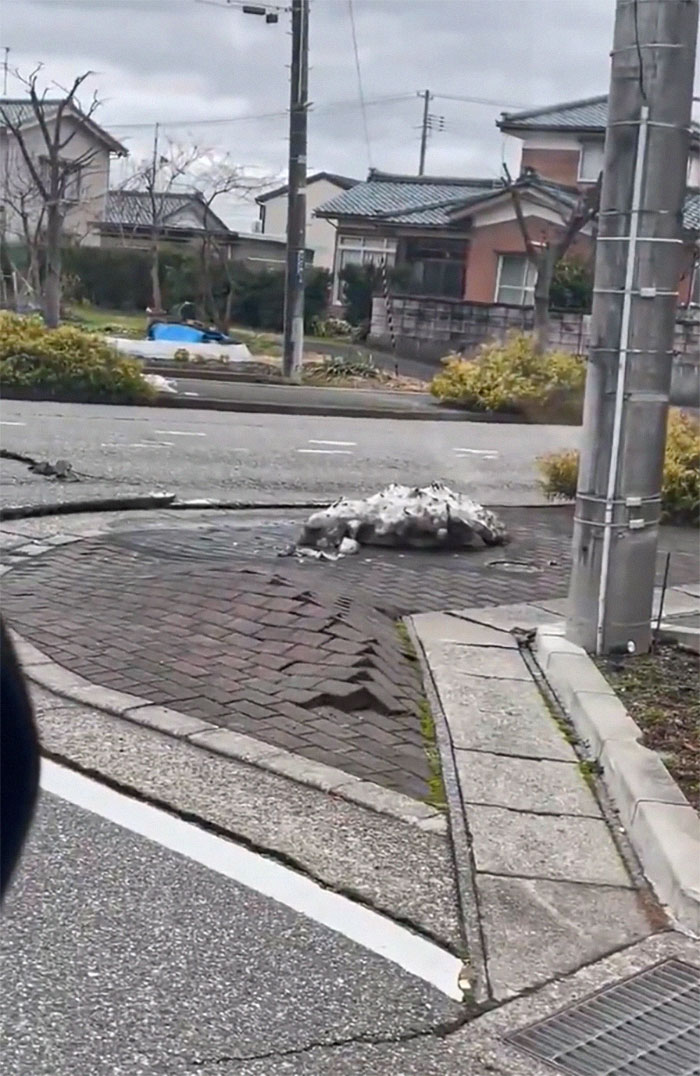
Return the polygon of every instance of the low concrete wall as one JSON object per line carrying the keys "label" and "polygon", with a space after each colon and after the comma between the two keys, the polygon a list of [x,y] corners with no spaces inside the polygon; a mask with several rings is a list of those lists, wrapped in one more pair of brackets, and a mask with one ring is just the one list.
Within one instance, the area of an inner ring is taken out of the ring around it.
{"label": "low concrete wall", "polygon": [[[499,304],[477,304],[460,301],[413,296],[396,296],[391,299],[392,317],[398,353],[404,357],[421,359],[438,367],[442,358],[452,351],[470,354],[484,341],[503,338],[511,331],[532,331],[534,316],[533,309]],[[700,309],[680,312],[676,324],[671,400],[677,406],[700,407]],[[590,315],[552,311],[550,317],[550,347],[585,355],[589,346]],[[391,347],[391,340],[385,299],[379,296],[373,302],[370,342],[377,346]]]}

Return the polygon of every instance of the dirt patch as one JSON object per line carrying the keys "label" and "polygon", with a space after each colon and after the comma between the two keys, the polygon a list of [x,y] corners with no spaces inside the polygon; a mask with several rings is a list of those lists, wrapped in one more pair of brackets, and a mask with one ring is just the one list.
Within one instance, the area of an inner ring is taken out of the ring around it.
{"label": "dirt patch", "polygon": [[657,751],[694,808],[700,811],[700,655],[685,650],[672,643],[661,643],[651,654],[635,657],[598,659],[598,665],[642,731],[644,745]]}

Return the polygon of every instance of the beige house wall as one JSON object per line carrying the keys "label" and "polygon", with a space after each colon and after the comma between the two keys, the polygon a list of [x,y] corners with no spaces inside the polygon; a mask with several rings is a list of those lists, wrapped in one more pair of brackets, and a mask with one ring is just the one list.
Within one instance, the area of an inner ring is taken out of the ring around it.
{"label": "beige house wall", "polygon": [[[77,159],[87,152],[93,152],[94,156],[81,175],[79,200],[68,208],[65,220],[65,236],[73,241],[93,245],[99,245],[99,237],[92,228],[92,222],[104,218],[109,178],[110,155],[106,147],[69,116],[62,121],[61,138],[74,134],[63,155],[68,160]],[[0,134],[0,181],[2,185],[2,198],[6,215],[6,234],[9,242],[20,242],[24,239],[20,219],[10,204],[18,191],[32,188],[31,175],[15,137],[3,130]],[[30,155],[37,163],[47,156],[45,142],[38,125],[23,130],[25,144]],[[31,218],[35,223],[42,208],[41,198],[36,192],[31,199]]]}

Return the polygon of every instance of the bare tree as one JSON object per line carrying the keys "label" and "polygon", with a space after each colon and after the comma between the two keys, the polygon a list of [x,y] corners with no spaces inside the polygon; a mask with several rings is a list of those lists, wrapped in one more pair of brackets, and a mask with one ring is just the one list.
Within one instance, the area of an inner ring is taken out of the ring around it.
{"label": "bare tree", "polygon": [[41,270],[45,208],[31,176],[27,175],[7,174],[3,194],[6,212],[12,210],[26,256],[26,261],[17,256],[17,251],[9,244],[5,244],[7,260],[12,273],[14,298],[16,303],[25,300],[41,303],[42,291]]}
{"label": "bare tree", "polygon": [[535,346],[540,353],[547,349],[549,334],[549,314],[550,294],[556,266],[565,255],[576,238],[597,216],[600,199],[600,177],[597,183],[579,195],[567,216],[562,216],[561,226],[553,237],[548,229],[539,240],[534,239],[523,210],[522,194],[527,188],[527,177],[522,177],[514,182],[507,176],[510,191],[519,228],[524,241],[527,258],[535,270],[534,301],[534,328]]}
{"label": "bare tree", "polygon": [[[203,231],[200,249],[200,303],[220,330],[226,332],[229,326],[234,293],[233,268],[235,263],[231,258],[230,232],[221,230],[219,218],[214,212],[212,204],[227,196],[235,195],[246,201],[268,185],[269,179],[252,176],[244,166],[234,164],[227,156],[198,170],[199,174],[193,177],[191,188],[203,206]],[[215,275],[223,277],[227,289],[223,306],[215,299]]]}
{"label": "bare tree", "polygon": [[[202,158],[204,152],[196,146],[183,147],[169,141],[166,152],[159,154],[156,135],[152,159],[148,162],[141,164],[125,182],[121,189],[126,192],[137,192],[144,195],[143,201],[147,220],[148,241],[151,264],[151,306],[155,312],[162,312],[162,293],[160,263],[160,249],[167,221],[169,202],[167,196],[179,192],[186,195],[188,189],[187,182],[190,171],[196,162]],[[130,225],[124,224],[123,229],[127,233]]]}
{"label": "bare tree", "polygon": [[24,209],[29,210],[31,201],[39,204],[40,230],[33,225],[33,252],[36,259],[40,235],[45,249],[45,267],[42,292],[42,305],[47,326],[55,327],[59,324],[61,301],[61,251],[65,220],[81,177],[100,153],[96,147],[71,156],[70,146],[77,133],[76,125],[66,128],[66,119],[76,111],[89,121],[101,103],[95,94],[88,108],[82,110],[77,99],[78,90],[92,73],[88,71],[77,76],[63,98],[47,100],[47,91],[38,89],[39,67],[23,81],[28,93],[28,105],[31,112],[31,125],[38,125],[41,137],[41,149],[39,153],[32,152],[26,135],[27,117],[13,117],[0,103],[0,119],[12,137],[22,159],[35,197],[24,197]]}

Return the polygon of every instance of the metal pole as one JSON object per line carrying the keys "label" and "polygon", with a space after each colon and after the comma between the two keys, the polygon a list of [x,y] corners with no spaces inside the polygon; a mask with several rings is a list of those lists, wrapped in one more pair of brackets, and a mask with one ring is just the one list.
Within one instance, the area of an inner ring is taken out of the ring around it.
{"label": "metal pole", "polygon": [[423,93],[418,95],[423,97],[424,103],[422,122],[420,150],[419,171],[420,176],[424,175],[429,121],[429,110],[431,95],[430,90],[425,90]]}
{"label": "metal pole", "polygon": [[304,287],[306,243],[306,176],[308,81],[308,48],[309,0],[292,0],[292,51],[290,105],[287,242],[284,318],[284,346],[283,369],[284,375],[294,381],[301,380],[304,334]]}
{"label": "metal pole", "polygon": [[4,48],[3,79],[3,96],[7,98],[8,86],[9,58],[10,51],[10,47],[6,46]]}
{"label": "metal pole", "polygon": [[568,636],[588,649],[603,653],[616,650],[647,651],[651,641],[651,618],[660,514],[660,498],[682,245],[681,222],[684,201],[698,20],[698,0],[617,0],[604,167],[598,231],[590,353],[584,407],[583,436],[574,528]]}

